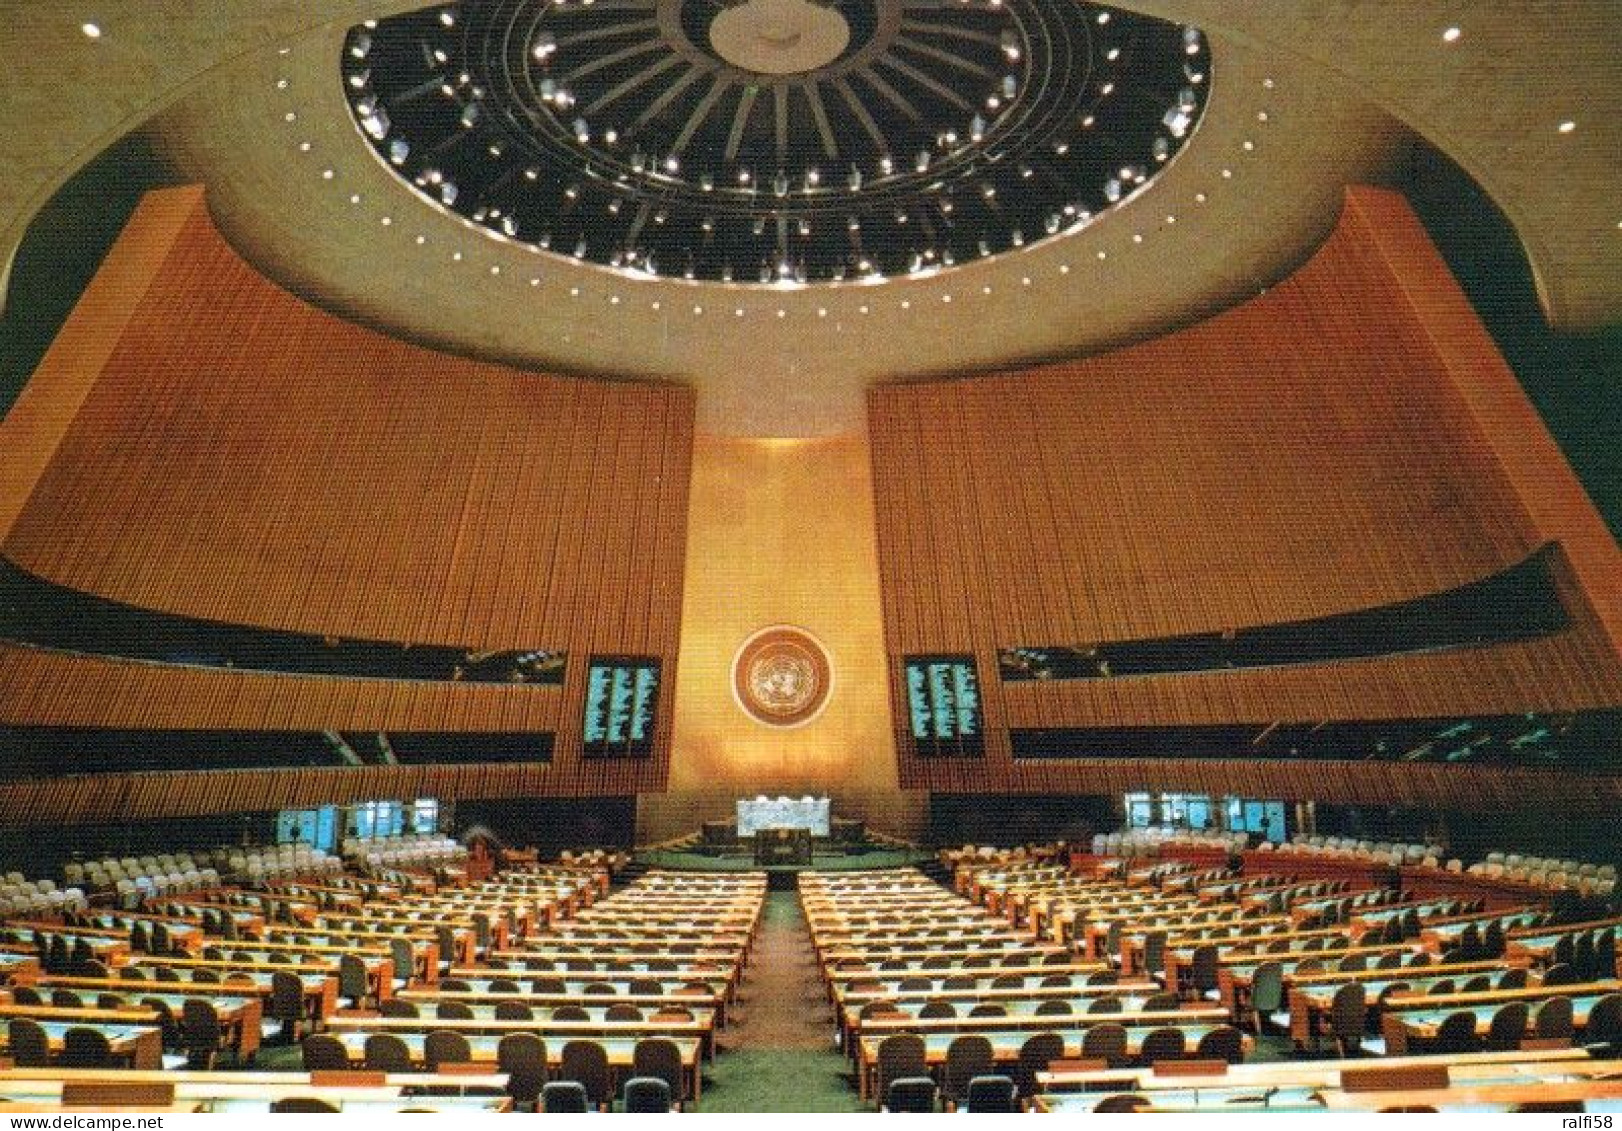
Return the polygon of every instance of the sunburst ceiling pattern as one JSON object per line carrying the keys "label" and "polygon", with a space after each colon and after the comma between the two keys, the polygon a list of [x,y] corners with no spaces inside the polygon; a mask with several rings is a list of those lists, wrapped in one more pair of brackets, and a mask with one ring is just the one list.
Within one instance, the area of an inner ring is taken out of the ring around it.
{"label": "sunburst ceiling pattern", "polygon": [[1086,3],[1016,0],[463,0],[361,25],[347,36],[341,66],[350,111],[381,159],[423,197],[502,238],[636,274],[776,285],[922,274],[1001,253],[1081,226],[1146,184],[1194,132],[1210,86],[1210,53],[1199,30]]}

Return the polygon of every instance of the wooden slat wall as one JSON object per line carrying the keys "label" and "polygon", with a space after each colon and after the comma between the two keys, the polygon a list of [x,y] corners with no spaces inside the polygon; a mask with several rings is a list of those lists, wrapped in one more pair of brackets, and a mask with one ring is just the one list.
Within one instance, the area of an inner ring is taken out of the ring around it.
{"label": "wooden slat wall", "polygon": [[[1097,358],[979,379],[875,388],[869,398],[881,571],[903,787],[943,790],[1077,791],[1227,781],[1223,789],[1255,790],[1266,773],[1269,796],[1484,802],[1476,770],[1354,765],[1331,787],[1323,764],[1012,762],[1008,728],[1405,717],[1612,705],[1622,702],[1622,666],[1605,624],[1616,619],[1622,558],[1564,465],[1553,475],[1502,456],[1521,429],[1542,429],[1506,367],[1461,373],[1438,352],[1431,309],[1414,301],[1416,272],[1446,272],[1398,197],[1355,189],[1337,232],[1297,275],[1250,303],[1187,330]],[[1096,681],[1002,684],[995,673],[998,647],[1122,640],[1281,622],[1396,602],[1484,577],[1569,534],[1561,580],[1579,623],[1554,639],[1488,649],[1284,669]],[[924,761],[911,756],[900,656],[969,651],[979,665],[989,740],[985,759]],[[1478,320],[1449,306],[1446,338],[1457,356],[1496,356]],[[1483,385],[1500,411],[1481,409]],[[1538,458],[1560,459],[1549,441]]]}
{"label": "wooden slat wall", "polygon": [[245,811],[264,811],[378,799],[427,797],[470,799],[536,796],[551,792],[547,766],[515,765],[419,766],[222,771],[191,774],[97,775],[0,784],[0,827],[25,827],[105,821],[112,817],[132,820]]}
{"label": "wooden slat wall", "polygon": [[[103,272],[150,244],[148,229],[175,232],[161,266],[145,289],[116,295],[130,305],[114,346],[97,357],[93,385],[4,536],[3,551],[23,566],[56,582],[149,608],[281,629],[490,649],[540,647],[570,653],[562,689],[309,678],[194,671],[0,649],[0,722],[122,726],[391,728],[555,731],[555,763],[521,779],[527,793],[622,794],[662,787],[667,775],[678,645],[693,418],[693,392],[679,386],[571,380],[443,355],[377,334],[319,311],[263,279],[226,245],[209,220],[200,188],[155,192],[140,207]],[[592,653],[657,655],[665,668],[654,759],[585,761],[580,756],[581,705]],[[76,312],[34,383],[84,378],[78,336],[107,333],[107,303]],[[484,788],[459,771],[447,788]]]}

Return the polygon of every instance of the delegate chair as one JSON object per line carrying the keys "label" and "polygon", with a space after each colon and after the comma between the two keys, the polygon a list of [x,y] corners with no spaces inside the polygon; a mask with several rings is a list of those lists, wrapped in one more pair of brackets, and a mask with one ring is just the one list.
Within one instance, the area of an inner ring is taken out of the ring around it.
{"label": "delegate chair", "polygon": [[314,1097],[288,1097],[271,1102],[269,1106],[270,1113],[297,1113],[302,1114],[325,1113],[340,1113],[339,1107],[327,1101]]}
{"label": "delegate chair", "polygon": [[896,1034],[884,1037],[879,1044],[876,1055],[877,1079],[877,1095],[888,1096],[890,1084],[899,1079],[927,1076],[926,1046],[922,1037],[912,1034]]}
{"label": "delegate chair", "polygon": [[684,1085],[685,1079],[680,1048],[674,1040],[654,1037],[638,1041],[633,1050],[632,1074],[639,1077],[660,1079],[668,1085],[668,1101],[680,1105],[686,1098]]}
{"label": "delegate chair", "polygon": [[949,1106],[955,1106],[965,1098],[970,1081],[978,1077],[988,1075],[994,1070],[994,1049],[989,1039],[980,1034],[966,1034],[954,1038],[948,1046],[944,1067],[943,1082],[944,1099]]}
{"label": "delegate chair", "polygon": [[507,1091],[516,1106],[532,1109],[539,1101],[546,1079],[546,1047],[541,1038],[531,1032],[507,1033],[497,1042],[497,1069],[508,1076]]}
{"label": "delegate chair", "polygon": [[424,1043],[424,1058],[430,1071],[437,1072],[444,1064],[469,1064],[472,1059],[471,1049],[467,1038],[460,1033],[446,1030],[436,1030],[427,1034]]}
{"label": "delegate chair", "polygon": [[303,1069],[308,1072],[319,1071],[343,1071],[349,1068],[349,1059],[347,1051],[343,1043],[335,1037],[324,1034],[315,1034],[304,1038],[301,1048]]}
{"label": "delegate chair", "polygon": [[559,1080],[572,1081],[584,1087],[590,1106],[604,1110],[612,1103],[614,1092],[612,1074],[606,1050],[596,1041],[572,1040],[565,1044],[561,1053],[558,1075]]}
{"label": "delegate chair", "polygon": [[364,1061],[366,1069],[388,1073],[410,1073],[414,1068],[410,1050],[404,1040],[391,1033],[375,1033],[367,1036],[364,1045]]}
{"label": "delegate chair", "polygon": [[927,1076],[909,1076],[892,1080],[885,1092],[884,1111],[895,1113],[933,1113],[936,1109],[936,1099],[937,1089],[933,1079]]}
{"label": "delegate chair", "polygon": [[9,1055],[14,1065],[20,1068],[46,1067],[50,1062],[49,1040],[46,1031],[40,1023],[30,1018],[14,1018],[8,1024],[8,1045]]}
{"label": "delegate chair", "polygon": [[979,1076],[969,1082],[964,1107],[970,1114],[992,1113],[1012,1113],[1018,1110],[1016,1099],[1016,1085],[1010,1077],[998,1075]]}
{"label": "delegate chair", "polygon": [[625,1082],[623,1108],[626,1113],[668,1113],[671,1109],[671,1088],[665,1080],[653,1077],[633,1077]]}
{"label": "delegate chair", "polygon": [[101,1030],[82,1026],[76,1026],[68,1029],[64,1037],[63,1051],[58,1061],[59,1066],[66,1068],[80,1068],[103,1069],[122,1067],[122,1061],[112,1052],[110,1040]]}
{"label": "delegate chair", "polygon": [[586,1088],[577,1081],[554,1081],[544,1084],[541,1094],[541,1108],[544,1113],[553,1114],[572,1114],[587,1113],[590,1109]]}

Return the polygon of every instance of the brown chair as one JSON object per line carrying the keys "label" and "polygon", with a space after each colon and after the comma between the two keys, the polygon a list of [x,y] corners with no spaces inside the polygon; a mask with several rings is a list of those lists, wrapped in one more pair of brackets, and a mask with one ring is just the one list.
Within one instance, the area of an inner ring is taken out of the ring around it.
{"label": "brown chair", "polygon": [[1438,1027],[1431,1044],[1431,1052],[1439,1054],[1478,1052],[1480,1045],[1476,1032],[1476,1016],[1471,1012],[1456,1012],[1445,1017]]}
{"label": "brown chair", "polygon": [[968,1016],[972,1018],[977,1017],[1006,1017],[1008,1012],[1006,1006],[998,1002],[980,1002],[971,1007]]}
{"label": "brown chair", "polygon": [[1125,1027],[1111,1021],[1090,1026],[1083,1035],[1082,1057],[1106,1060],[1111,1068],[1125,1067],[1130,1061],[1128,1050],[1128,1033]]}
{"label": "brown chair", "polygon": [[451,999],[439,1001],[436,1006],[436,1018],[442,1020],[474,1020],[474,1012],[470,1005],[458,1000]]}
{"label": "brown chair", "polygon": [[668,1038],[654,1037],[639,1040],[633,1050],[632,1076],[660,1079],[668,1086],[673,1103],[679,1108],[686,1099],[686,1075],[683,1068],[680,1047],[676,1042]]}
{"label": "brown chair", "polygon": [[1489,1030],[1484,1042],[1484,1048],[1488,1051],[1505,1051],[1519,1049],[1527,1033],[1530,1009],[1527,1002],[1515,1001],[1504,1005],[1494,1012],[1489,1025]]}
{"label": "brown chair", "polygon": [[528,1021],[533,1020],[533,1012],[529,1005],[521,1001],[509,999],[505,999],[497,1002],[494,1008],[494,1019],[502,1021]]}
{"label": "brown chair", "polygon": [[1187,1037],[1182,1029],[1173,1027],[1162,1027],[1150,1031],[1145,1037],[1135,1060],[1139,1065],[1152,1067],[1157,1061],[1181,1059],[1186,1055]]}
{"label": "brown chair", "polygon": [[1164,992],[1151,995],[1143,1002],[1142,1011],[1147,1012],[1173,1012],[1179,1010],[1182,1002],[1176,993]]}
{"label": "brown chair", "polygon": [[340,1113],[339,1107],[325,1100],[315,1097],[288,1097],[271,1102],[269,1106],[270,1113]]}
{"label": "brown chair", "polygon": [[958,1015],[955,1006],[950,1002],[936,999],[924,1002],[917,1015],[921,1019],[939,1019],[954,1018]]}
{"label": "brown chair", "polygon": [[552,1009],[551,1019],[555,1021],[590,1021],[590,1016],[589,1012],[584,1006],[572,1004],[566,1004]]}
{"label": "brown chair", "polygon": [[50,1062],[49,1040],[45,1029],[40,1023],[30,1018],[12,1018],[8,1026],[8,1051],[13,1064],[20,1068],[47,1067]]}
{"label": "brown chair", "polygon": [[1033,1035],[1022,1044],[1012,1074],[1018,1095],[1023,1098],[1034,1096],[1038,1090],[1036,1074],[1046,1070],[1051,1062],[1064,1056],[1065,1048],[1063,1038],[1057,1033],[1046,1032]]}
{"label": "brown chair", "polygon": [[1049,999],[1039,1002],[1035,1010],[1035,1016],[1067,1016],[1072,1014],[1073,1010],[1069,1001],[1061,999]]}
{"label": "brown chair", "polygon": [[605,1012],[605,1020],[612,1022],[638,1022],[644,1019],[642,1011],[637,1005],[626,1003],[615,1003],[608,1006]]}
{"label": "brown chair", "polygon": [[926,1046],[922,1037],[912,1034],[893,1034],[881,1039],[876,1056],[877,1082],[877,1094],[887,1094],[890,1083],[898,1079],[927,1076]]}
{"label": "brown chair", "polygon": [[187,997],[182,1004],[180,1023],[183,1043],[187,1056],[187,1067],[206,1070],[212,1069],[226,1039],[213,1001],[203,997]]}
{"label": "brown chair", "polygon": [[467,1038],[458,1032],[443,1030],[436,1030],[427,1034],[424,1043],[424,1058],[429,1071],[438,1071],[442,1066],[450,1064],[466,1064],[472,1061],[471,1049]]}
{"label": "brown chair", "polygon": [[348,1071],[350,1062],[346,1047],[338,1038],[324,1033],[307,1036],[303,1041],[301,1048],[303,1069],[308,1072],[325,1071]]}
{"label": "brown chair", "polygon": [[1545,1039],[1558,1038],[1570,1039],[1574,1034],[1573,1004],[1570,998],[1561,996],[1548,999],[1539,1005],[1533,1018],[1533,1026],[1537,1037]]}
{"label": "brown chair", "polygon": [[364,1045],[364,1062],[367,1069],[389,1073],[408,1073],[414,1071],[414,1063],[409,1048],[404,1040],[392,1033],[374,1033],[367,1036]]}
{"label": "brown chair", "polygon": [[578,1083],[585,1089],[589,1103],[602,1110],[612,1102],[614,1094],[613,1078],[606,1051],[600,1043],[587,1040],[570,1040],[562,1049],[559,1068],[556,1077],[557,1081]]}
{"label": "brown chair", "polygon": [[417,1006],[414,1002],[398,998],[389,998],[379,1003],[379,1013],[384,1017],[414,1019],[420,1016]]}
{"label": "brown chair", "polygon": [[1361,1052],[1367,1018],[1367,1006],[1364,986],[1358,982],[1348,982],[1337,989],[1333,997],[1328,1017],[1329,1036],[1336,1042],[1337,1049],[1342,1056],[1355,1056]]}
{"label": "brown chair", "polygon": [[949,1105],[955,1105],[965,1098],[970,1081],[977,1077],[990,1074],[994,1064],[994,1050],[988,1038],[978,1034],[964,1034],[953,1039],[947,1049],[943,1078],[943,1094]]}
{"label": "brown chair", "polygon": [[122,1059],[113,1053],[108,1036],[101,1030],[84,1026],[75,1026],[68,1029],[63,1040],[63,1051],[58,1060],[58,1066],[65,1068],[81,1068],[104,1069],[121,1067]]}
{"label": "brown chair", "polygon": [[546,1049],[544,1041],[533,1033],[520,1032],[505,1034],[497,1045],[497,1069],[508,1076],[507,1091],[515,1104],[532,1108],[538,1103],[541,1091],[547,1080]]}
{"label": "brown chair", "polygon": [[1242,1062],[1244,1057],[1243,1038],[1238,1029],[1224,1025],[1210,1030],[1201,1037],[1196,1046],[1195,1057],[1202,1060],[1221,1060],[1229,1064],[1237,1064]]}

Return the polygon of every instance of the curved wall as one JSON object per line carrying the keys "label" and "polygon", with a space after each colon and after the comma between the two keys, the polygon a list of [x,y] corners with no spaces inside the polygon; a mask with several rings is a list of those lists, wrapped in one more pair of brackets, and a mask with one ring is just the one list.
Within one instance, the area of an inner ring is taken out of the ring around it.
{"label": "curved wall", "polygon": [[[1304,269],[1260,298],[1187,330],[1101,357],[980,379],[873,389],[869,400],[892,703],[905,723],[902,656],[972,653],[978,664],[987,738],[982,759],[918,759],[909,733],[897,731],[903,787],[1081,793],[1179,783],[1264,796],[1446,801],[1486,804],[1469,771],[1349,770],[1344,784],[1326,782],[1324,766],[1281,770],[1257,761],[1014,764],[1008,730],[1417,717],[1612,706],[1622,701],[1618,655],[1622,556],[1406,206],[1391,193],[1354,189],[1335,235]],[[1086,643],[1229,631],[1387,605],[1462,585],[1510,566],[1547,541],[1561,544],[1557,582],[1573,626],[1533,641],[1437,653],[1259,670],[1008,684],[998,679],[998,650],[1034,641]]]}
{"label": "curved wall", "polygon": [[569,653],[563,687],[408,683],[248,674],[0,649],[0,723],[124,727],[542,731],[556,734],[555,758],[531,793],[627,793],[663,784],[672,710],[664,697],[654,760],[582,762],[579,736],[586,667],[592,654],[657,655],[671,683],[677,658],[693,404],[690,391],[672,386],[578,381],[446,356],[385,337],[322,312],[264,280],[218,237],[197,187],[149,195],[0,430],[0,552],[49,581],[147,609],[294,632],[490,650],[541,647]]}

